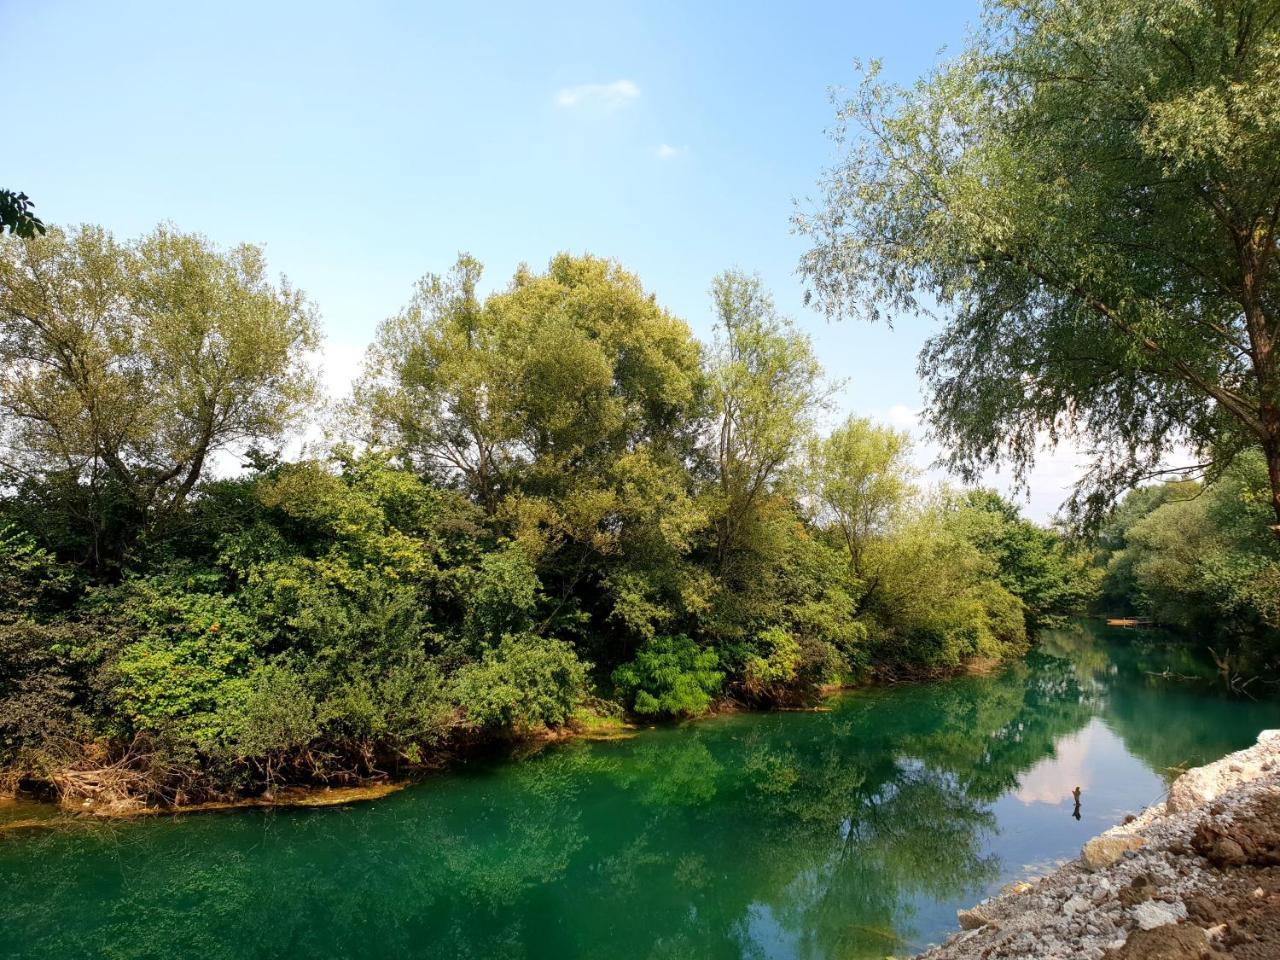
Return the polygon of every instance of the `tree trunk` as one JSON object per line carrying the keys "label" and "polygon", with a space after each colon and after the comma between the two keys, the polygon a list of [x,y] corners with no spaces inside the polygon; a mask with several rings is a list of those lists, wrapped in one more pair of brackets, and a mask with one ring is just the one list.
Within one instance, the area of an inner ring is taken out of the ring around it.
{"label": "tree trunk", "polygon": [[1276,522],[1271,528],[1272,532],[1280,538],[1280,441],[1265,445],[1264,450],[1267,462],[1271,491],[1272,505]]}

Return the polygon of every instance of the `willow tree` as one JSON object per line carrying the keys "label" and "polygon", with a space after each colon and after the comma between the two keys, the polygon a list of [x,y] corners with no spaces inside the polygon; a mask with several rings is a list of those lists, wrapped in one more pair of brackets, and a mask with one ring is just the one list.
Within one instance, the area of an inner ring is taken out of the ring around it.
{"label": "willow tree", "polygon": [[147,518],[168,514],[188,497],[218,450],[277,439],[303,410],[315,387],[305,354],[318,343],[314,316],[304,297],[286,284],[274,285],[267,277],[261,251],[248,245],[220,251],[203,238],[161,227],[136,242],[120,243],[99,227],[49,230],[46,236],[0,239],[0,412],[4,413],[3,464],[13,475],[35,479],[60,476],[97,493],[109,488]]}
{"label": "willow tree", "polygon": [[812,294],[830,312],[878,316],[937,308],[948,320],[921,353],[920,366],[932,394],[930,422],[961,473],[971,478],[1000,460],[1025,474],[1041,442],[1071,437],[1092,450],[1092,467],[1070,502],[1078,516],[1097,517],[1120,491],[1158,472],[1178,452],[1190,447],[1201,471],[1219,471],[1240,449],[1260,447],[1268,461],[1277,527],[1280,534],[1280,285],[1277,272],[1280,211],[1280,0],[988,0],[984,21],[965,51],[907,90],[883,84],[872,66],[857,91],[839,106],[836,138],[848,151],[823,180],[824,202],[795,220],[813,244],[801,263]]}
{"label": "willow tree", "polygon": [[825,438],[813,444],[809,465],[815,511],[819,520],[838,533],[848,553],[852,574],[861,581],[866,592],[874,590],[878,579],[869,570],[867,553],[873,541],[887,532],[890,522],[914,493],[913,480],[916,472],[910,463],[911,441],[907,433],[874,423],[870,419],[850,416]]}
{"label": "willow tree", "polygon": [[758,277],[731,270],[716,276],[711,289],[717,321],[711,364],[712,401],[715,415],[712,433],[718,482],[717,537],[721,561],[742,547],[753,514],[786,477],[813,436],[817,417],[826,407],[834,387],[827,383],[808,337],[799,332],[790,320],[778,314],[772,298]]}

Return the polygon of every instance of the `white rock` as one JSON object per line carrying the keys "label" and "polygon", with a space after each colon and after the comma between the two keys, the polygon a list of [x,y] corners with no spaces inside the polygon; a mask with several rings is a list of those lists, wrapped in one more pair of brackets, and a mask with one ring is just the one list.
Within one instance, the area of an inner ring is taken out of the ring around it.
{"label": "white rock", "polygon": [[1186,917],[1186,906],[1181,902],[1170,904],[1154,901],[1146,901],[1134,906],[1132,913],[1134,920],[1141,929],[1148,930],[1178,921]]}
{"label": "white rock", "polygon": [[1088,909],[1091,905],[1089,900],[1081,895],[1077,894],[1065,902],[1062,908],[1063,912],[1068,916],[1073,916],[1077,913]]}

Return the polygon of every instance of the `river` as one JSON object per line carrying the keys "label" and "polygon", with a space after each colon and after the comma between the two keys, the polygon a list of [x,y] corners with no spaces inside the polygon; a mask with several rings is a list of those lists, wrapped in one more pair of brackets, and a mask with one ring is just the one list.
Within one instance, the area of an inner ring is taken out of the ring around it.
{"label": "river", "polygon": [[[59,829],[0,833],[0,956],[8,958],[280,958],[399,957],[642,960],[737,958],[877,958],[910,952],[955,930],[955,912],[1015,879],[1040,873],[1077,854],[1082,842],[1160,797],[1175,768],[1199,764],[1251,743],[1260,729],[1280,726],[1280,704],[1227,699],[1208,684],[1152,675],[1203,673],[1203,665],[1162,638],[1080,624],[1045,635],[1038,651],[990,676],[856,691],[833,697],[822,711],[732,715],[640,733],[631,739],[561,744],[524,760],[474,763],[378,801],[341,808],[258,810],[117,822],[75,822]],[[1071,791],[1082,789],[1078,818]]]}

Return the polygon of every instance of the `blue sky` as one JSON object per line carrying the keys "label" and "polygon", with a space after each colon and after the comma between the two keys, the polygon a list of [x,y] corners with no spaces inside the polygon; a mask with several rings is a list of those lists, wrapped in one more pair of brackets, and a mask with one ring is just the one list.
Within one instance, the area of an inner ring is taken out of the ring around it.
{"label": "blue sky", "polygon": [[[905,425],[921,404],[914,357],[932,322],[904,317],[891,329],[847,321],[833,325],[803,306],[795,269],[804,242],[790,233],[792,202],[813,194],[819,172],[836,158],[825,132],[834,117],[827,89],[854,81],[853,59],[882,57],[888,77],[909,81],[935,62],[942,47],[958,47],[978,11],[976,0],[818,3],[213,3],[0,1],[10,91],[3,185],[30,193],[47,222],[99,222],[122,236],[137,235],[164,219],[227,244],[248,240],[265,247],[271,265],[309,293],[325,318],[327,379],[337,388],[348,379],[377,323],[401,306],[421,273],[446,270],[462,250],[483,260],[489,287],[503,285],[521,261],[540,268],[559,250],[616,257],[702,338],[710,337],[709,282],[730,265],[760,272],[781,307],[810,333],[831,375],[848,379],[841,407]],[[1049,515],[1063,495],[1069,466],[1059,455],[1033,478],[1032,514]]]}

